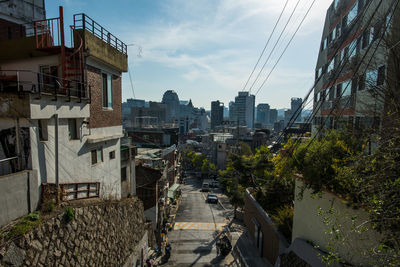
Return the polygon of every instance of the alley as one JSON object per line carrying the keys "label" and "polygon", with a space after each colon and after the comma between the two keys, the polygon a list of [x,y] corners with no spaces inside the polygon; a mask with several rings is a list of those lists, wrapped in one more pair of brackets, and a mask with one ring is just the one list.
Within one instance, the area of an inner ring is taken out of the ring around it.
{"label": "alley", "polygon": [[176,222],[173,231],[169,232],[169,241],[172,246],[172,251],[170,260],[165,266],[224,266],[224,258],[217,255],[215,243],[215,237],[218,231],[222,230],[227,222],[226,217],[231,211],[224,210],[219,204],[212,204],[206,203],[207,193],[200,192],[202,180],[197,178],[188,177],[186,181],[186,185],[182,185],[182,201],[176,216]]}

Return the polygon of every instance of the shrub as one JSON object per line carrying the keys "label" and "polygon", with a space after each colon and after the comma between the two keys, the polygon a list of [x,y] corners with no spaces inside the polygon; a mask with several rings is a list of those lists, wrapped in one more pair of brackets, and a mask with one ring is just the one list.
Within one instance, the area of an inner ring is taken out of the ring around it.
{"label": "shrub", "polygon": [[42,206],[42,211],[50,213],[48,212],[50,212],[54,211],[56,206],[54,201],[53,200],[49,200],[49,201],[44,202]]}
{"label": "shrub", "polygon": [[67,223],[72,221],[75,217],[75,215],[74,211],[71,207],[67,207],[66,209],[63,217],[64,219]]}
{"label": "shrub", "polygon": [[27,215],[20,221],[13,226],[11,230],[6,236],[8,238],[15,237],[13,236],[23,235],[27,233],[36,226],[40,224],[41,220],[40,217],[40,213],[41,212],[37,211]]}
{"label": "shrub", "polygon": [[294,210],[293,206],[285,205],[285,206],[277,210],[276,214],[275,214],[271,216],[277,226],[279,231],[283,234],[288,241],[290,241],[292,236],[293,215]]}

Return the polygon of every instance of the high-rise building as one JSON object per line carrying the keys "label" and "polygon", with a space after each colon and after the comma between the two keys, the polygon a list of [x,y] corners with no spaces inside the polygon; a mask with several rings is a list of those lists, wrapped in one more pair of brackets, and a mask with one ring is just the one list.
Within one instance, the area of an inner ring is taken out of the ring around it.
{"label": "high-rise building", "polygon": [[291,116],[293,116],[291,123],[292,122],[301,122],[302,104],[302,98],[291,98]]}
{"label": "high-rise building", "polygon": [[254,113],[255,101],[255,97],[254,95],[250,95],[249,92],[239,92],[238,96],[235,99],[234,107],[236,115],[236,119],[240,126],[245,126],[251,129],[255,128],[254,127]]}
{"label": "high-rise building", "polygon": [[164,94],[162,99],[162,103],[166,104],[167,108],[166,112],[166,122],[170,123],[175,121],[175,120],[179,118],[180,109],[180,105],[179,98],[176,92],[172,90],[167,90]]}
{"label": "high-rise building", "polygon": [[258,104],[257,107],[257,120],[255,120],[263,126],[263,127],[269,124],[270,124],[269,116],[270,108],[269,104]]}
{"label": "high-rise building", "polygon": [[278,113],[277,109],[270,109],[269,112],[269,122],[270,124],[274,124],[278,119]]}
{"label": "high-rise building", "polygon": [[386,38],[394,33],[391,21],[395,1],[381,1],[377,0],[361,1],[335,0],[327,11],[320,49],[315,70],[315,82],[313,111],[315,115],[313,123],[313,131],[320,127],[331,128],[341,128],[345,125],[352,125],[356,126],[378,124],[384,101],[382,89],[386,86],[385,81],[385,73],[389,73],[387,69],[387,52],[391,38]]}
{"label": "high-rise building", "polygon": [[223,120],[224,106],[225,105],[221,102],[217,100],[218,101],[212,101],[211,104],[211,128],[213,129],[217,126],[221,125]]}

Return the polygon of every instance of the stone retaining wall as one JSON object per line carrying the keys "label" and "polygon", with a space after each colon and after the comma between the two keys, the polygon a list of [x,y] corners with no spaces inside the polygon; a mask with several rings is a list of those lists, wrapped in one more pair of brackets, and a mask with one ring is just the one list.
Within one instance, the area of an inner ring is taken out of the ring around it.
{"label": "stone retaining wall", "polygon": [[64,212],[44,221],[35,229],[31,232],[8,242],[0,247],[0,266],[123,266],[134,252],[142,250],[138,246],[146,231],[145,219],[142,202],[135,198],[114,202],[101,202],[73,208],[76,217],[68,224],[63,218]]}

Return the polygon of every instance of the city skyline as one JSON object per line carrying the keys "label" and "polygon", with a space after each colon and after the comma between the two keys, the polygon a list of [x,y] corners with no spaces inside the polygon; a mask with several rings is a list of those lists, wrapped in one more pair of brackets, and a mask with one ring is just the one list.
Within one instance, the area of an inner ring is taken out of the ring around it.
{"label": "city skyline", "polygon": [[[177,0],[164,2],[138,2],[132,5],[129,1],[100,2],[87,1],[64,0],[55,2],[46,1],[47,17],[57,17],[58,5],[64,5],[66,25],[72,24],[72,15],[83,12],[98,19],[100,23],[109,25],[108,29],[128,45],[129,65],[135,93],[135,98],[161,102],[162,93],[168,90],[174,90],[184,99],[192,99],[194,105],[210,110],[212,100],[217,99],[228,104],[243,87],[253,68],[284,5],[284,1],[233,1],[227,0],[216,2],[208,1],[201,4]],[[268,81],[261,89],[256,98],[256,103],[270,103],[271,107],[280,109],[290,107],[290,97],[303,97],[312,85],[315,67],[322,31],[323,17],[331,1],[318,1],[312,8],[292,43]],[[253,87],[252,94],[256,91],[274,64],[312,2],[308,1],[300,3],[269,62],[265,71],[260,77],[260,82]],[[297,1],[289,1],[287,7],[266,51],[268,54],[294,7]],[[129,74],[124,72],[122,82],[122,101],[133,97]],[[301,54],[295,47],[304,48]]]}

